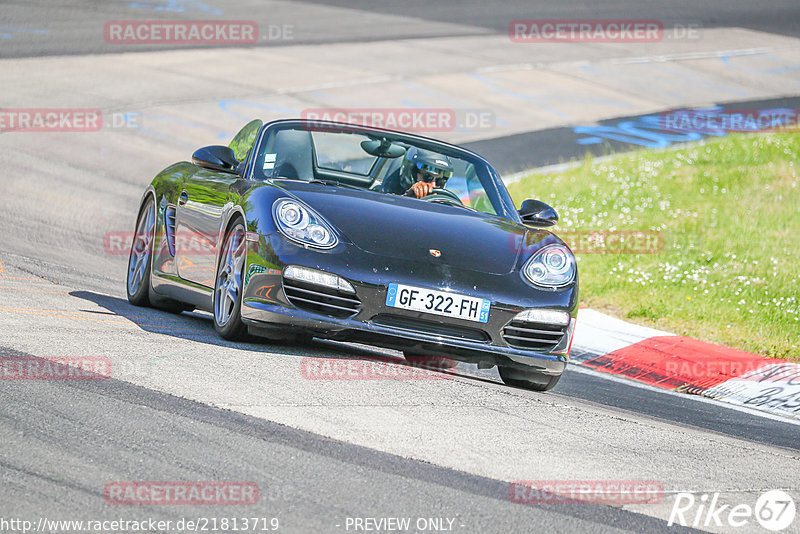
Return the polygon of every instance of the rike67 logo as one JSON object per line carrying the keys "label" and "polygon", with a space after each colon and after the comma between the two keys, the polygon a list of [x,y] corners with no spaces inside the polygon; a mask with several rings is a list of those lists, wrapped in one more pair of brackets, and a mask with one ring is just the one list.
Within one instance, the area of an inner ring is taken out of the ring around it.
{"label": "rike67 logo", "polygon": [[782,531],[793,523],[796,512],[796,506],[792,496],[781,490],[771,490],[760,495],[753,507],[748,504],[723,504],[720,500],[720,493],[696,495],[691,493],[677,493],[668,521],[669,526],[678,525],[697,528],[720,527],[742,527],[753,524],[754,519],[762,528],[775,532]]}

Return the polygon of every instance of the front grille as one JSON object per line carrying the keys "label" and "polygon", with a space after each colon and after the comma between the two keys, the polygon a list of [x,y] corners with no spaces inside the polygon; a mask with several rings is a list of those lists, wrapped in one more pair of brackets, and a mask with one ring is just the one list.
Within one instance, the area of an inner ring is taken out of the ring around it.
{"label": "front grille", "polygon": [[175,256],[175,237],[176,215],[175,206],[168,206],[165,211],[165,229],[169,251],[172,256]]}
{"label": "front grille", "polygon": [[520,349],[547,352],[555,348],[566,332],[567,326],[514,320],[505,326],[502,332],[502,337],[509,346]]}
{"label": "front grille", "polygon": [[489,336],[483,331],[479,329],[458,326],[448,325],[432,321],[388,314],[381,314],[376,316],[372,319],[372,323],[384,326],[439,336],[481,342],[489,340]]}
{"label": "front grille", "polygon": [[284,278],[284,291],[289,303],[300,309],[333,317],[342,318],[351,317],[360,311],[361,303],[356,295],[335,289],[290,279]]}

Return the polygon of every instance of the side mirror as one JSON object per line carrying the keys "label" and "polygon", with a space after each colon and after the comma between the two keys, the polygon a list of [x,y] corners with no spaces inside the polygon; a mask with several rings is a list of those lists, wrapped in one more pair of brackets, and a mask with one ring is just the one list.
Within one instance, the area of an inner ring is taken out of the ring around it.
{"label": "side mirror", "polygon": [[547,204],[538,200],[528,199],[522,203],[519,213],[524,224],[537,227],[549,227],[555,225],[558,221],[558,216],[555,210]]}
{"label": "side mirror", "polygon": [[207,169],[235,174],[239,163],[236,158],[232,149],[228,147],[215,145],[201,148],[194,152],[192,159],[193,163],[198,166]]}

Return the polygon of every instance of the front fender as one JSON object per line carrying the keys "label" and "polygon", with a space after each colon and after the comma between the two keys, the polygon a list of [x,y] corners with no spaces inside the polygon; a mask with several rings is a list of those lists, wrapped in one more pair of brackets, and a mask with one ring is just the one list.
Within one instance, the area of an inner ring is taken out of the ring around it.
{"label": "front fender", "polygon": [[275,185],[268,182],[263,182],[251,188],[243,193],[240,199],[238,206],[243,217],[245,219],[247,231],[263,235],[269,235],[277,231],[272,215],[272,205],[280,197],[294,197],[290,193]]}

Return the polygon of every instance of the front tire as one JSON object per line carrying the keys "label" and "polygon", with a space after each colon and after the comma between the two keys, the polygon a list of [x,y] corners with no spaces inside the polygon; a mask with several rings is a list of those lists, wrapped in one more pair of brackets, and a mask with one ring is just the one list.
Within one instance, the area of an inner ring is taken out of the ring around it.
{"label": "front tire", "polygon": [[246,326],[241,319],[241,312],[242,296],[244,287],[243,280],[246,249],[245,228],[241,218],[237,218],[227,231],[223,243],[222,252],[217,269],[213,297],[214,319],[215,329],[223,339],[234,340],[242,339],[246,334]]}
{"label": "front tire", "polygon": [[543,392],[551,390],[557,384],[560,379],[561,375],[556,376],[533,372],[520,370],[516,368],[502,367],[498,365],[498,371],[503,382],[507,385],[524,389]]}

